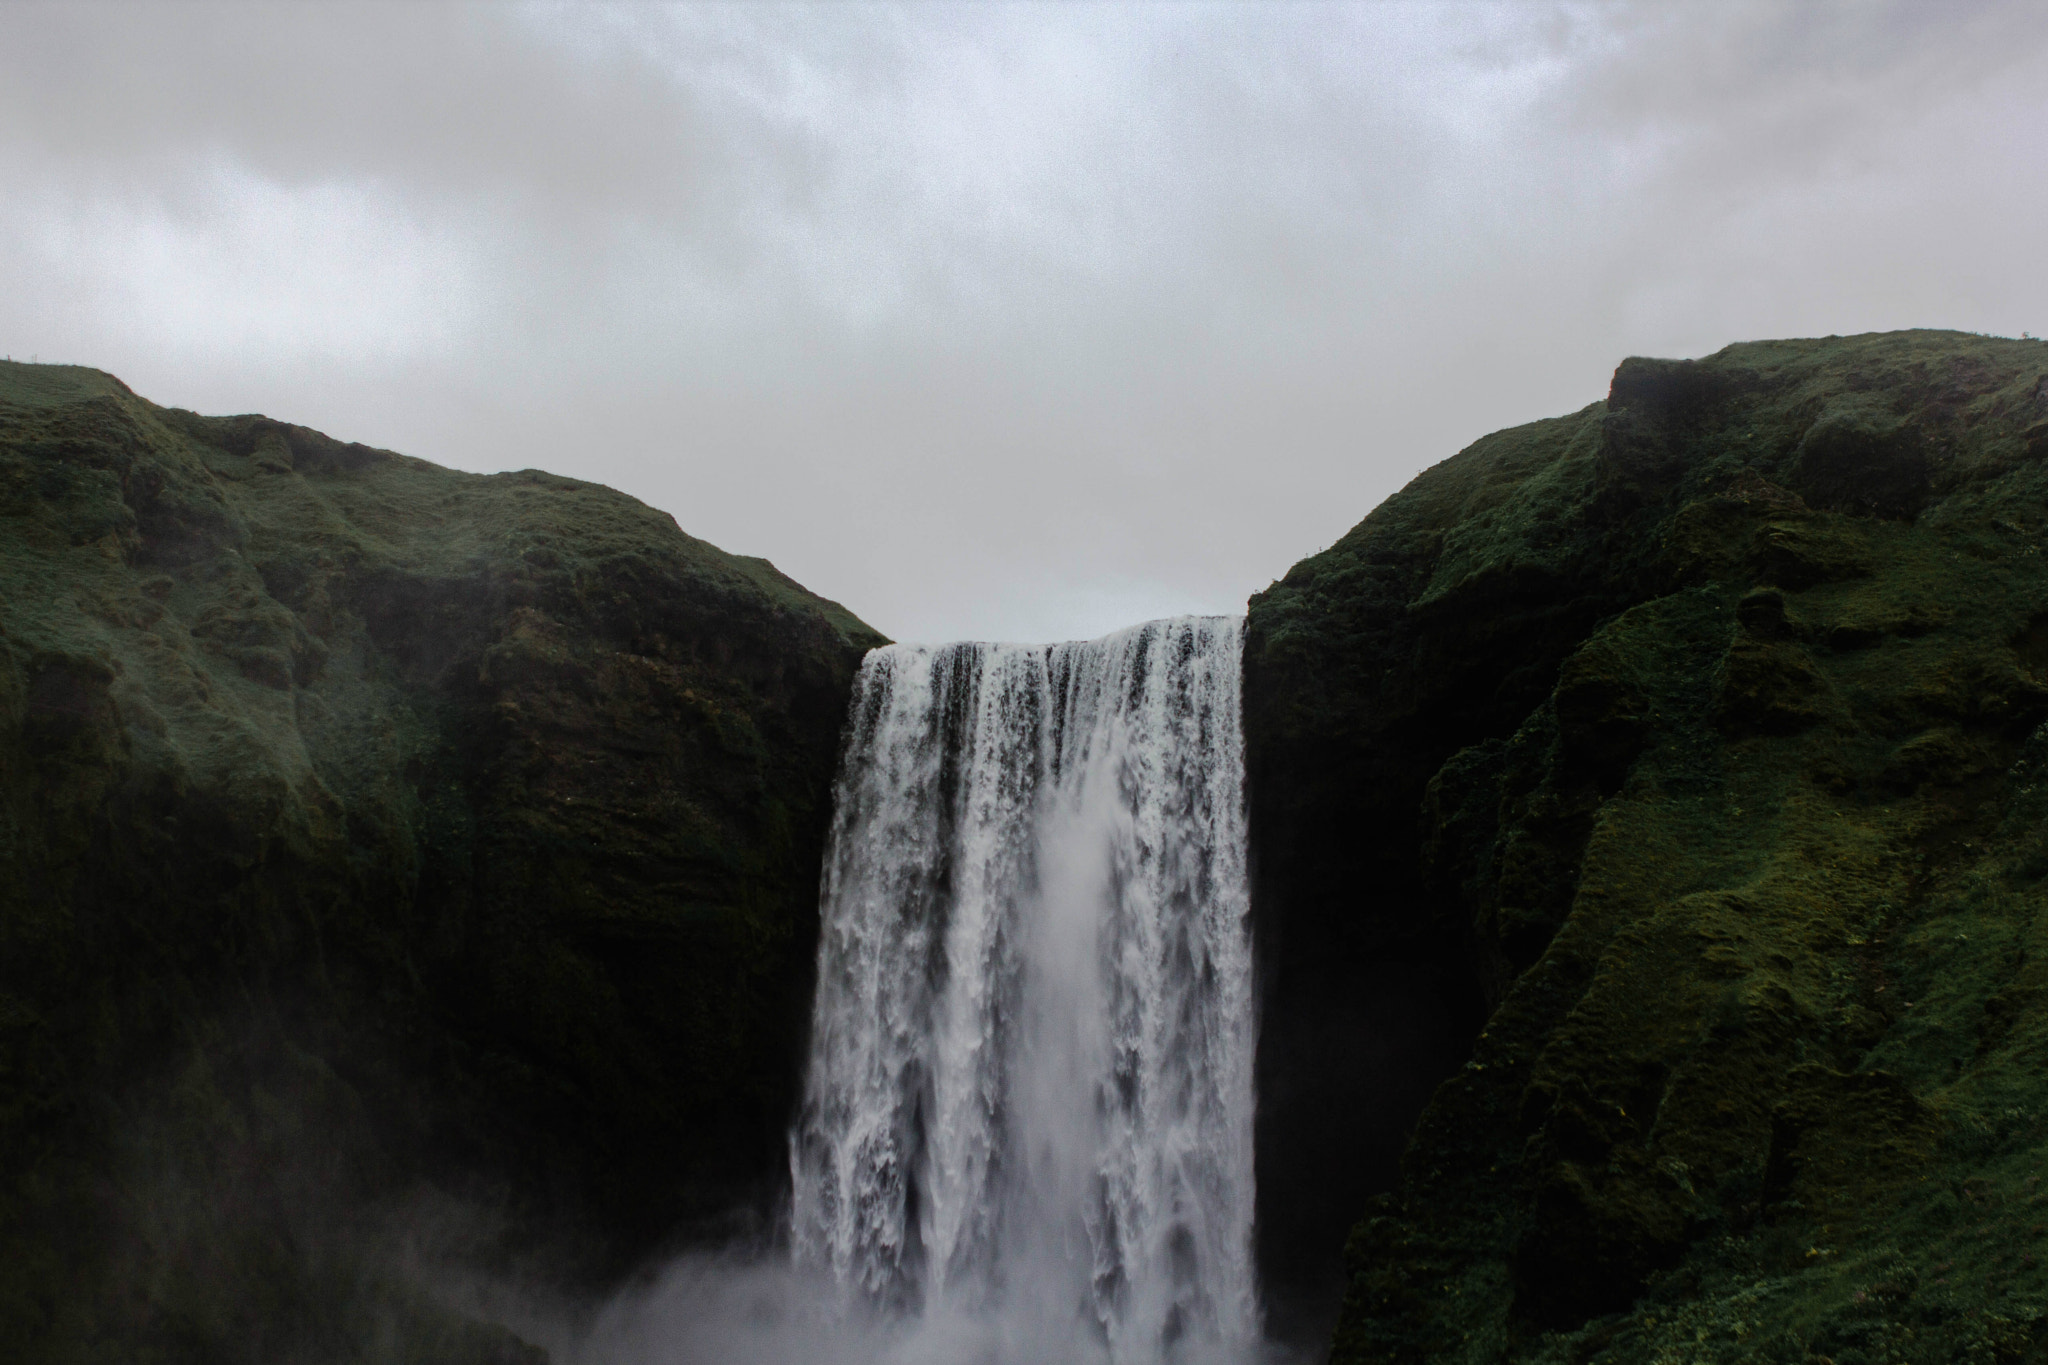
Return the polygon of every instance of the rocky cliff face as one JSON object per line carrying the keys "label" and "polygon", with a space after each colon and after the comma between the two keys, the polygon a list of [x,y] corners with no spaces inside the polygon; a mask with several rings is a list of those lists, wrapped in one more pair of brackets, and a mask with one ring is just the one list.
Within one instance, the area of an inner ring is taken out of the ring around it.
{"label": "rocky cliff face", "polygon": [[[1990,1361],[2048,1357],[2048,1195],[2048,618],[2048,345],[1926,332],[1734,346],[1700,362],[1626,361],[1604,405],[1490,437],[1422,475],[1337,545],[1252,602],[1246,683],[1258,904],[1266,966],[1259,1174],[1267,1264],[1300,1283],[1352,1218],[1336,1361]],[[1387,1157],[1421,1108],[1397,1170]]]}
{"label": "rocky cliff face", "polygon": [[495,1224],[462,1223],[474,1255],[568,1245],[568,1273],[606,1274],[660,1237],[763,1197],[779,1171],[815,948],[817,870],[839,728],[854,668],[877,634],[758,561],[731,556],[681,533],[669,518],[608,489],[539,473],[469,476],[259,417],[212,419],[155,407],[97,371],[7,364],[0,375],[0,1331],[22,1359],[516,1358],[517,1346],[377,1280],[392,1200],[489,1210]]}
{"label": "rocky cliff face", "polygon": [[[1931,333],[1735,346],[1702,362],[1625,362],[1605,404],[1489,437],[1431,471],[1251,604],[1246,717],[1264,1016],[1259,1079],[1260,1247],[1281,1319],[1342,1292],[1337,1361],[2021,1361],[2048,1356],[2048,975],[2048,345]],[[540,474],[467,476],[260,418],[208,419],[147,404],[96,371],[0,365],[0,1335],[24,1360],[528,1359],[518,1341],[448,1311],[391,1268],[448,1248],[511,1272],[544,1247],[549,1277],[607,1276],[658,1241],[760,1202],[776,1183],[810,981],[817,863],[844,696],[873,631],[757,562],[725,555],[610,490]]]}

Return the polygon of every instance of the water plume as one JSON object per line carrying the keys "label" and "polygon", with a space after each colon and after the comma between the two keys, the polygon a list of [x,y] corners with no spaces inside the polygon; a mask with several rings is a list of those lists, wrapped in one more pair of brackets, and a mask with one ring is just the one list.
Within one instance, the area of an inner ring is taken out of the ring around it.
{"label": "water plume", "polygon": [[1251,1256],[1253,1007],[1239,694],[1241,619],[1183,618],[1139,626],[1096,641],[1055,645],[892,646],[869,654],[855,688],[826,861],[818,983],[805,1101],[791,1140],[793,1271],[814,1276],[842,1320],[878,1334],[879,1358],[902,1362],[1152,1362],[1244,1359],[1256,1346],[1260,1319]]}

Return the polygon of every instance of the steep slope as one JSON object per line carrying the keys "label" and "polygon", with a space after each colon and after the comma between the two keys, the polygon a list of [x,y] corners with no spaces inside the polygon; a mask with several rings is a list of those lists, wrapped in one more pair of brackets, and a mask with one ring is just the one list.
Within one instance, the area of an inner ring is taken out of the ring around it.
{"label": "steep slope", "polygon": [[0,1335],[34,1359],[309,1359],[514,1351],[377,1281],[391,1203],[488,1210],[494,1225],[459,1225],[477,1255],[570,1244],[566,1273],[605,1275],[657,1240],[762,1198],[780,1168],[815,950],[818,865],[836,743],[854,668],[877,634],[760,561],[730,556],[681,533],[670,518],[609,489],[540,473],[466,475],[259,417],[210,419],[145,403],[108,375],[69,367],[0,365],[0,1187]]}
{"label": "steep slope", "polygon": [[[1921,332],[1734,346],[1700,362],[1625,361],[1605,405],[1491,437],[1419,477],[1341,542],[1253,601],[1247,653],[1247,725],[1267,997],[1260,1161],[1268,1260],[1289,1269],[1271,1234],[1334,1254],[1334,1221],[1367,1214],[1350,1238],[1336,1361],[2021,1360],[2048,1354],[2042,1166],[2048,1165],[2048,829],[2048,562],[2048,345]],[[1366,1070],[1347,1059],[1343,1024],[1378,1012],[1411,1020]],[[1384,1154],[1450,1056],[1463,1065],[1435,1087],[1395,1172]]]}

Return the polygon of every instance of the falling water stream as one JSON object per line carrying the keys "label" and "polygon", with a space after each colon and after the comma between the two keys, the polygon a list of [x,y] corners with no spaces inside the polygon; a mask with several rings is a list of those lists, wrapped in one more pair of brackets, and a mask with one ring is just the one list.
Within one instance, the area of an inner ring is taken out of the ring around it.
{"label": "falling water stream", "polygon": [[1002,1365],[1245,1360],[1260,1332],[1251,1252],[1253,1011],[1240,712],[1240,619],[1182,618],[1138,626],[1097,641],[1056,645],[891,646],[868,654],[856,682],[824,875],[819,973],[804,1104],[791,1138],[793,1255],[866,1321],[893,1324],[892,1359]]}

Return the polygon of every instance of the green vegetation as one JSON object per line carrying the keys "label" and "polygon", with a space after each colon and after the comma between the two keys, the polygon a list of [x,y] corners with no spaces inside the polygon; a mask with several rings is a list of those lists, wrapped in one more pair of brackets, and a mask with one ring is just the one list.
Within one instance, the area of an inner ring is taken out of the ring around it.
{"label": "green vegetation", "polygon": [[815,892],[836,740],[854,667],[876,633],[758,561],[730,556],[681,533],[670,518],[606,488],[534,472],[470,476],[259,417],[213,419],[156,407],[90,369],[5,364],[0,380],[0,1340],[22,1361],[527,1360],[530,1350],[441,1306],[399,1269],[449,1253],[514,1274],[544,1254],[550,1276],[601,1282],[657,1242],[771,1196],[795,1082],[816,934]]}
{"label": "green vegetation", "polygon": [[[1994,1362],[2048,1359],[2048,555],[2048,345],[1928,332],[1735,346],[1701,362],[1626,361],[1605,404],[1488,437],[1431,471],[1251,603],[1245,716],[1264,1006],[1259,1126],[1262,1255],[1282,1318],[1342,1289],[1337,1362]],[[466,476],[273,421],[161,410],[93,370],[0,364],[0,1336],[23,1361],[534,1360],[532,1349],[435,1292],[432,1267],[451,1262],[570,1287],[604,1285],[668,1239],[745,1231],[731,1211],[767,1207],[799,1069],[829,782],[851,674],[876,634],[757,561],[727,556],[611,490],[538,473]]]}
{"label": "green vegetation", "polygon": [[1262,876],[1262,901],[1291,953],[1350,961],[1400,952],[1469,983],[1443,1017],[1485,1021],[1352,1234],[1335,1361],[1992,1362],[2048,1359],[2048,938],[2048,345],[1924,332],[1733,346],[1700,362],[1626,361],[1605,405],[1488,438],[1420,477],[1341,542],[1253,601],[1246,690],[1260,856],[1347,827],[1349,846]]}

